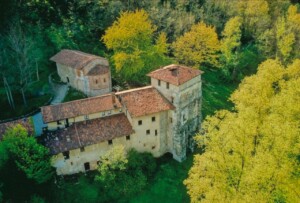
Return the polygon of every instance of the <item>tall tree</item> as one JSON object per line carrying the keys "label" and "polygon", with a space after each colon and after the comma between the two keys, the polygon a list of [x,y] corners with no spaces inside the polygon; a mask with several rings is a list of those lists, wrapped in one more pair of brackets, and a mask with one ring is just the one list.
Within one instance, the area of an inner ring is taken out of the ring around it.
{"label": "tall tree", "polygon": [[221,49],[222,55],[221,59],[225,62],[224,65],[223,69],[225,69],[224,72],[231,76],[233,80],[236,76],[237,70],[236,70],[238,63],[238,55],[239,49],[241,45],[241,28],[242,24],[241,19],[240,17],[234,17],[230,19],[229,19],[225,26],[225,27],[222,33],[223,38],[221,41]]}
{"label": "tall tree", "polygon": [[192,27],[190,31],[185,33],[185,34],[177,39],[173,44],[174,54],[179,63],[181,63],[192,66],[198,66],[202,64],[209,64],[213,66],[218,66],[218,56],[217,52],[220,50],[220,46],[217,34],[214,27],[206,25],[204,22],[200,22]]}
{"label": "tall tree", "polygon": [[39,184],[43,183],[49,180],[53,175],[53,169],[50,163],[50,157],[49,150],[43,146],[37,143],[36,139],[33,137],[28,135],[28,133],[25,128],[20,125],[14,127],[7,130],[3,136],[3,140],[0,144],[8,155],[8,159],[12,160],[20,171],[23,171],[27,178],[33,180]]}
{"label": "tall tree", "polygon": [[298,104],[300,99],[300,68],[299,70],[300,60],[296,60],[285,69],[277,60],[267,60],[259,66],[257,74],[245,79],[237,90],[232,94],[231,99],[235,104],[235,112],[222,110],[207,119],[203,124],[202,135],[197,136],[198,145],[204,148],[204,153],[195,157],[193,166],[189,173],[189,177],[185,181],[192,202],[297,202],[300,197],[300,170],[299,152],[300,140],[299,117],[300,109]]}
{"label": "tall tree", "polygon": [[157,66],[165,65],[169,61],[165,55],[167,52],[167,48],[166,39],[164,35],[159,36],[155,44],[154,33],[156,29],[149,20],[148,15],[144,10],[137,10],[134,12],[124,12],[105,32],[105,34],[102,38],[107,48],[113,50],[114,53],[112,58],[115,64],[117,72],[121,73],[128,79],[134,80],[136,82],[144,82],[139,80],[145,73],[157,68]]}

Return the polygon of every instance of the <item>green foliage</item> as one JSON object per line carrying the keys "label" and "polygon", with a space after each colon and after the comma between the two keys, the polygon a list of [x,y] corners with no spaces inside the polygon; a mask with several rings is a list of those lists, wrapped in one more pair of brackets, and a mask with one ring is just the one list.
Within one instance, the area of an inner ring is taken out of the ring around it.
{"label": "green foliage", "polygon": [[43,146],[37,143],[35,138],[28,135],[27,131],[20,125],[19,125],[7,130],[5,134],[1,143],[7,151],[9,159],[13,160],[17,168],[25,173],[28,179],[32,179],[39,184],[43,183],[49,180],[53,175],[53,170],[50,164],[50,159],[49,150]]}
{"label": "green foliage", "polygon": [[204,64],[209,64],[213,66],[218,66],[218,62],[217,60],[218,56],[217,52],[219,51],[219,42],[217,34],[214,27],[206,25],[204,22],[200,22],[192,27],[190,31],[185,33],[185,34],[177,39],[173,44],[174,54],[179,63],[185,64],[191,66],[197,67]]}
{"label": "green foliage", "polygon": [[300,119],[298,106],[300,82],[299,59],[286,67],[282,66],[280,62],[273,60],[267,60],[260,65],[256,75],[245,78],[237,90],[232,94],[231,99],[235,105],[234,111],[221,110],[213,116],[207,118],[203,125],[203,130],[196,138],[200,147],[205,147],[205,152],[195,156],[194,165],[189,173],[189,178],[185,180],[192,202],[210,202],[214,201],[221,202],[261,202],[276,201],[297,202],[299,191],[299,155],[299,129],[298,124]]}
{"label": "green foliage", "polygon": [[118,201],[126,199],[131,197],[138,192],[142,191],[142,190],[146,185],[149,177],[151,177],[155,171],[156,167],[155,161],[151,154],[146,153],[140,154],[133,150],[129,151],[127,157],[125,153],[125,150],[123,146],[115,146],[103,156],[100,158],[100,162],[98,170],[100,175],[96,175],[95,180],[100,182],[101,186],[106,196],[102,197],[104,201]]}
{"label": "green foliage", "polygon": [[67,102],[80,99],[87,98],[85,94],[71,87],[70,86],[65,97],[63,100],[63,102]]}
{"label": "green foliage", "polygon": [[134,12],[124,12],[105,32],[105,34],[102,38],[107,48],[113,50],[114,53],[112,58],[116,68],[116,71],[123,75],[126,79],[139,84],[144,83],[145,73],[149,72],[160,65],[164,65],[169,62],[165,54],[167,54],[167,49],[166,38],[164,34],[161,34],[157,39],[155,44],[153,43],[154,39],[154,31],[157,29],[152,24],[148,18],[148,14],[143,10],[137,10]]}

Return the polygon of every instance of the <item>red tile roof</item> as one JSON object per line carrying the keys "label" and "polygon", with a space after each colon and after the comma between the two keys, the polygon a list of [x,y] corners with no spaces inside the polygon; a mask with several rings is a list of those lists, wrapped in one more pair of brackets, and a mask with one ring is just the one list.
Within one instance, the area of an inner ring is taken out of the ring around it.
{"label": "red tile roof", "polygon": [[111,140],[115,138],[132,134],[134,132],[131,125],[128,120],[124,113],[114,115],[107,117],[99,118],[76,123],[72,124],[70,127],[50,133],[41,137],[41,141],[45,146],[49,148],[52,154],[57,154],[66,151],[82,147],[99,143],[104,141]]}
{"label": "red tile roof", "polygon": [[177,86],[182,84],[203,73],[202,71],[196,69],[183,66],[179,65],[171,64],[173,65],[170,65],[154,71],[146,75],[156,79],[164,81]]}
{"label": "red tile roof", "polygon": [[62,50],[58,53],[52,57],[51,56],[50,60],[55,62],[61,64],[71,67],[75,69],[81,69],[90,62],[95,59],[98,59],[103,60],[108,66],[108,61],[104,58],[94,55],[85,53],[80,51],[64,49],[65,50]]}
{"label": "red tile roof", "polygon": [[165,97],[161,95],[158,90],[151,86],[147,86],[147,87],[140,88],[119,92],[116,93],[116,94],[120,100],[123,105],[127,108],[129,112],[132,117],[137,117],[155,113],[168,110],[175,109],[175,108]]}
{"label": "red tile roof", "polygon": [[61,119],[71,118],[82,115],[88,115],[94,113],[106,111],[111,110],[122,107],[120,103],[114,94],[107,94],[107,95],[92,97],[84,99],[53,105],[41,107],[41,110],[43,117],[44,122],[46,123],[54,121],[63,120]]}
{"label": "red tile roof", "polygon": [[7,129],[13,127],[18,124],[22,125],[28,132],[28,134],[32,135],[34,131],[33,128],[32,124],[29,119],[30,118],[23,118],[25,119],[21,119],[9,122],[3,123],[0,124],[0,140],[2,140],[2,138]]}

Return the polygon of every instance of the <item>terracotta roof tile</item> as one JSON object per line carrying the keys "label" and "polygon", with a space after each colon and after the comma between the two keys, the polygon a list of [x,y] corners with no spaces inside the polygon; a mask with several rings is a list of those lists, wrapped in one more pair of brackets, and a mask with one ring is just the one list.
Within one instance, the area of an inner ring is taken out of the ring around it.
{"label": "terracotta roof tile", "polygon": [[148,87],[139,88],[116,93],[122,104],[127,108],[129,112],[132,117],[137,117],[141,116],[155,113],[172,109],[176,109],[175,108],[166,98],[161,95],[158,90],[151,86],[146,86]]}
{"label": "terracotta roof tile", "polygon": [[32,124],[31,124],[29,119],[27,118],[23,118],[25,119],[21,119],[9,122],[3,123],[0,124],[0,140],[2,140],[2,138],[7,129],[13,127],[18,124],[22,125],[26,130],[27,128],[27,130],[30,135],[34,132]]}
{"label": "terracotta roof tile", "polygon": [[170,65],[154,71],[146,75],[156,79],[164,81],[177,86],[182,84],[203,73],[202,71],[196,69],[183,66],[179,65],[171,64],[173,65]]}
{"label": "terracotta roof tile", "polygon": [[49,148],[52,154],[57,154],[66,151],[86,146],[113,139],[114,138],[129,135],[133,133],[132,127],[124,113],[114,115],[107,117],[99,118],[76,123],[65,129],[59,130],[55,132],[51,132],[46,135],[44,135],[40,138],[42,143]]}
{"label": "terracotta roof tile", "polygon": [[110,67],[101,65],[97,65],[91,69],[88,73],[87,75],[92,76],[97,75],[104,74],[109,72],[109,68]]}
{"label": "terracotta roof tile", "polygon": [[43,117],[44,122],[46,123],[50,122],[64,119],[69,118],[71,118],[82,115],[86,115],[99,112],[111,110],[122,107],[120,103],[114,94],[107,94],[107,95],[92,97],[84,99],[53,105],[41,107],[41,110]]}
{"label": "terracotta roof tile", "polygon": [[107,64],[108,66],[108,61],[104,58],[94,55],[74,50],[71,50],[65,49],[63,50],[62,50],[58,53],[52,57],[51,56],[50,60],[55,62],[61,64],[77,69],[81,69],[90,62],[95,59],[99,59],[104,60]]}

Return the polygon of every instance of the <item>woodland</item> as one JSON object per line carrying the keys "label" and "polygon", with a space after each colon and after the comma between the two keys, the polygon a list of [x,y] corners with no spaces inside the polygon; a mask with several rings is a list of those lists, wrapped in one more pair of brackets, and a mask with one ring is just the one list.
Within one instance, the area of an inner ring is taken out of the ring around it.
{"label": "woodland", "polygon": [[[101,164],[97,170],[89,173],[63,177],[55,175],[54,169],[50,165],[50,157],[48,149],[41,145],[20,125],[6,131],[0,144],[0,202],[160,202],[300,202],[300,14],[300,0],[122,0],[29,0],[25,1],[9,0],[0,0],[0,120],[8,119],[24,115],[36,110],[51,98],[52,94],[47,77],[56,70],[49,58],[62,49],[73,49],[105,57],[109,60],[112,73],[113,85],[117,85],[124,89],[149,84],[149,79],[145,75],[150,71],[171,63],[183,64],[204,71],[202,78],[202,112],[203,120],[200,131],[194,136],[197,146],[194,152],[189,152],[188,159],[181,163],[176,163],[168,154],[156,160],[148,153],[140,154],[133,150],[126,154],[123,147],[118,145],[101,158]],[[72,91],[64,101],[85,97],[81,94],[76,96],[76,91]]]}

